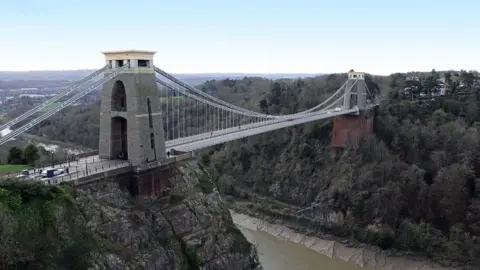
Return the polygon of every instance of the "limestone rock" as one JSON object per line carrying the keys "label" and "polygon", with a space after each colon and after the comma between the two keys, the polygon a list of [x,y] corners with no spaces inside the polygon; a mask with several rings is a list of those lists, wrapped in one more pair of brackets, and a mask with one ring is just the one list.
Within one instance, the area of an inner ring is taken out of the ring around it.
{"label": "limestone rock", "polygon": [[93,265],[91,269],[216,269],[262,269],[255,249],[243,236],[234,225],[227,208],[216,191],[205,195],[198,187],[198,178],[199,170],[193,163],[178,168],[176,175],[169,179],[172,184],[170,191],[183,199],[174,201],[167,198],[154,198],[146,202],[141,202],[132,197],[127,191],[121,190],[116,181],[104,181],[76,188],[75,200],[82,211],[87,227],[94,232],[101,247],[99,251],[93,255]]}

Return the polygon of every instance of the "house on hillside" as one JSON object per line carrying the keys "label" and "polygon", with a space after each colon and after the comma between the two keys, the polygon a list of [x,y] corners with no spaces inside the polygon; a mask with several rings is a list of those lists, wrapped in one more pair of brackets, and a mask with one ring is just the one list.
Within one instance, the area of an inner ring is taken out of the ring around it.
{"label": "house on hillside", "polygon": [[[424,84],[420,78],[415,76],[410,76],[412,77],[407,77],[406,82],[410,82],[408,86],[404,88],[404,94],[407,95],[411,95],[411,93],[417,93],[421,97],[432,97],[443,96],[447,95],[448,90],[449,86],[446,82],[446,80],[444,77],[439,79],[438,80],[437,86],[429,91],[425,90],[424,89],[425,85]],[[418,88],[423,89],[423,90],[418,90],[420,89]]]}
{"label": "house on hillside", "polygon": [[431,96],[445,96],[447,94],[448,84],[447,85],[445,77],[441,78],[437,81],[439,82],[435,92],[431,94],[433,95]]}
{"label": "house on hillside", "polygon": [[407,76],[406,79],[406,81],[420,81],[420,77],[416,76]]}
{"label": "house on hillside", "polygon": [[473,87],[478,88],[480,88],[480,79],[476,78],[475,79],[473,83]]}
{"label": "house on hillside", "polygon": [[407,85],[411,85],[404,88],[404,94],[406,95],[410,95],[413,93],[417,93],[418,91],[418,87],[419,87],[417,82],[420,82],[420,78],[417,76],[407,76],[406,79]]}

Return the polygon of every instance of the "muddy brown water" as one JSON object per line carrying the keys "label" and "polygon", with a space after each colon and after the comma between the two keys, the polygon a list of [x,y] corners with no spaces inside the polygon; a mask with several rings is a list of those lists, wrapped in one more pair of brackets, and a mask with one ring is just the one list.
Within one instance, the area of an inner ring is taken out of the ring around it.
{"label": "muddy brown water", "polygon": [[241,226],[237,226],[247,239],[251,243],[257,246],[258,251],[261,264],[265,270],[335,270],[333,269],[344,270],[372,269],[374,268],[362,268],[356,265],[339,259],[331,258],[316,252],[302,245],[281,239],[262,231],[254,231]]}

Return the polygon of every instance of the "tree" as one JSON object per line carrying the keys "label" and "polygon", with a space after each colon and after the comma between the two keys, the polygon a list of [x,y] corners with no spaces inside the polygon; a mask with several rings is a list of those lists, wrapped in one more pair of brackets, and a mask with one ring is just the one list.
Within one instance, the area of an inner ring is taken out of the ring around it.
{"label": "tree", "polygon": [[365,78],[365,84],[366,84],[369,91],[369,93],[367,93],[367,98],[370,99],[375,100],[375,98],[379,93],[380,89],[378,84],[377,83],[373,81],[372,77],[370,75],[366,75]]}
{"label": "tree", "polygon": [[266,99],[267,98],[262,98],[264,99],[261,99],[259,103],[260,109],[261,109],[263,113],[268,113],[268,103]]}
{"label": "tree", "polygon": [[409,80],[405,82],[406,87],[410,88],[410,90],[409,90],[412,97],[412,100],[414,96],[418,96],[423,90],[423,86],[421,82],[417,80]]}
{"label": "tree", "polygon": [[437,92],[438,91],[439,83],[438,79],[436,75],[430,75],[425,78],[423,85],[427,95],[430,95]]}
{"label": "tree", "polygon": [[404,73],[395,73],[390,76],[390,82],[389,87],[393,89],[394,90],[402,89],[403,90],[406,79],[406,74]]}
{"label": "tree", "polygon": [[437,80],[440,79],[440,74],[438,72],[437,73],[435,69],[432,69],[430,76],[431,76]]}
{"label": "tree", "polygon": [[32,165],[34,164],[36,160],[38,160],[40,156],[39,157],[38,149],[32,144],[30,144],[26,146],[23,152],[23,156],[25,160],[28,164]]}
{"label": "tree", "polygon": [[451,85],[452,81],[451,75],[452,76],[450,72],[447,71],[444,75],[445,79],[445,83],[448,85]]}
{"label": "tree", "polygon": [[472,87],[475,80],[475,74],[472,72],[468,72],[464,70],[461,70],[460,74],[460,78],[463,83],[468,87]]}
{"label": "tree", "polygon": [[270,98],[269,100],[271,104],[275,105],[279,105],[281,100],[282,89],[282,85],[280,83],[276,82],[274,82],[271,87],[270,90]]}
{"label": "tree", "polygon": [[10,164],[22,164],[23,162],[23,154],[21,149],[17,147],[14,146],[9,149],[8,162]]}

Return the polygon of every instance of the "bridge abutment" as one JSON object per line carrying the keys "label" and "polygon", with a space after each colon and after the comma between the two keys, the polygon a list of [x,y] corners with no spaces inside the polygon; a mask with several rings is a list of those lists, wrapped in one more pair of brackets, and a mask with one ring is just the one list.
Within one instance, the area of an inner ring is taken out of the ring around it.
{"label": "bridge abutment", "polygon": [[131,166],[119,169],[91,175],[80,178],[73,182],[74,186],[94,185],[112,181],[116,182],[122,189],[129,192],[131,196],[141,200],[148,201],[156,197],[160,197],[167,194],[166,193],[170,185],[169,179],[173,174],[176,164],[171,164],[171,166],[156,167],[151,169],[139,171],[132,170]]}
{"label": "bridge abutment", "polygon": [[131,179],[131,191],[132,195],[140,199],[148,200],[154,197],[163,195],[169,185],[169,178],[171,177],[173,169],[168,167],[164,168],[158,167],[147,171],[137,172],[133,172]]}
{"label": "bridge abutment", "polygon": [[360,115],[346,115],[340,116],[334,119],[331,147],[334,149],[348,147],[348,146],[357,147],[361,138],[369,135],[373,134],[374,112],[372,111],[365,111],[360,113]]}

